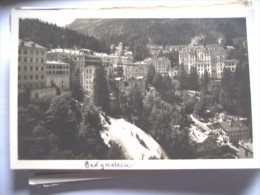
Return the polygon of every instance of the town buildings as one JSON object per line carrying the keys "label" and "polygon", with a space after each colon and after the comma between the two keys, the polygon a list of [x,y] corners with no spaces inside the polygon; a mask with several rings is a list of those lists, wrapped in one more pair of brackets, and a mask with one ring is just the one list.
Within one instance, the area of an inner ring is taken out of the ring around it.
{"label": "town buildings", "polygon": [[85,55],[93,54],[92,53],[92,51],[87,49],[67,49],[58,48],[54,49],[51,49],[51,50],[47,52],[47,60],[52,61],[57,61],[66,62],[70,61],[83,59]]}
{"label": "town buildings", "polygon": [[47,85],[46,81],[47,77],[46,68],[46,55],[47,49],[40,45],[29,40],[19,39],[18,62],[18,87],[20,95],[28,93],[30,100],[35,101],[44,101],[48,100],[56,94],[56,89]]}
{"label": "town buildings", "polygon": [[226,120],[228,121],[219,122],[219,123],[221,127],[227,134],[229,138],[229,141],[233,143],[237,143],[241,140],[248,140],[250,136],[250,131],[248,127],[247,127],[243,121],[237,120]]}
{"label": "town buildings", "polygon": [[144,61],[146,64],[150,64],[154,66],[156,72],[158,72],[163,75],[168,74],[169,74],[169,71],[171,67],[171,63],[169,59],[165,57],[159,57],[156,55],[153,56],[153,57],[145,59]]}
{"label": "town buildings", "polygon": [[209,76],[213,78],[221,79],[224,68],[228,68],[233,72],[234,72],[238,63],[238,60],[232,59],[227,59],[228,54],[228,50],[226,49],[222,43],[216,44],[209,44],[209,45],[199,42],[193,41],[188,47],[182,48],[179,52],[179,64],[183,64],[187,72],[190,72],[191,66],[195,67],[199,76],[203,76],[205,71],[207,71]]}
{"label": "town buildings", "polygon": [[241,142],[240,140],[238,144],[239,146],[239,158],[253,158],[253,143],[249,140],[250,141],[241,140]]}
{"label": "town buildings", "polygon": [[62,91],[68,91],[70,88],[70,64],[68,63],[63,62],[59,61],[47,61],[46,64],[46,86],[51,87],[60,87],[58,88]]}
{"label": "town buildings", "polygon": [[80,70],[80,77],[83,89],[83,91],[87,92],[88,94],[92,94],[93,90],[93,83],[95,75],[96,66],[102,65],[102,62],[100,57],[89,55],[90,56],[85,56],[84,59],[75,61],[75,66],[78,66]]}
{"label": "town buildings", "polygon": [[146,78],[146,77],[148,70],[148,64],[138,63],[134,63],[130,64],[127,65],[123,66],[122,65],[123,71],[123,78],[126,83],[127,81],[128,83],[129,79],[138,77],[142,76],[142,77]]}
{"label": "town buildings", "polygon": [[44,47],[40,45],[28,40],[24,40],[20,39],[19,41],[18,62],[18,88],[20,89],[24,89],[28,88],[28,89],[45,87],[46,85],[45,78],[46,80],[46,73],[45,69],[46,59],[46,53],[47,49]]}
{"label": "town buildings", "polygon": [[215,151],[219,148],[218,144],[214,138],[210,135],[205,132],[200,131],[197,127],[194,126],[191,128],[190,137],[193,141],[197,143],[197,152],[200,153],[211,152]]}

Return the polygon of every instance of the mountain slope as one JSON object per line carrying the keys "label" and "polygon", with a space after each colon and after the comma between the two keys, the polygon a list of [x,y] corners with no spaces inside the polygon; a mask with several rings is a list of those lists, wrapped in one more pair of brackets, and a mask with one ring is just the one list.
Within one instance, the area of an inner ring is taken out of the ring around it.
{"label": "mountain slope", "polygon": [[93,36],[108,43],[116,43],[121,41],[129,45],[133,45],[133,42],[140,41],[146,43],[163,44],[161,45],[170,44],[185,44],[190,43],[192,37],[201,34],[206,35],[208,43],[216,43],[218,38],[224,37],[228,40],[237,37],[246,37],[246,23],[244,18],[225,18],[223,19],[77,19],[69,25],[67,27],[81,33]]}
{"label": "mountain slope", "polygon": [[38,19],[19,19],[19,38],[28,38],[33,41],[42,45],[49,49],[51,48],[55,48],[59,47],[64,48],[72,48],[74,47],[91,49],[95,51],[100,51],[107,52],[108,50],[105,45],[105,44],[93,37],[81,34],[76,31],[66,28],[59,27],[56,25],[43,22]]}

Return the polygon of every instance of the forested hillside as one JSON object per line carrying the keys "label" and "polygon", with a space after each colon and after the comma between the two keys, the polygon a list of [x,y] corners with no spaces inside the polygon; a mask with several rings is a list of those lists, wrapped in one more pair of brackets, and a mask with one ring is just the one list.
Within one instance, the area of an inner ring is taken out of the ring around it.
{"label": "forested hillside", "polygon": [[158,44],[163,45],[170,44],[174,45],[183,44],[188,44],[194,36],[202,34],[206,36],[207,43],[216,43],[219,38],[225,38],[229,44],[232,44],[231,38],[242,37],[246,37],[246,27],[245,29],[246,22],[244,18],[223,18],[221,19],[77,19],[69,25],[67,27],[84,34],[96,37],[97,39],[106,41],[106,43],[116,43],[121,41],[131,46],[136,42]]}
{"label": "forested hillside", "polygon": [[65,48],[86,48],[91,49],[95,51],[102,52],[108,52],[108,50],[105,45],[105,44],[93,37],[81,34],[73,30],[66,28],[59,27],[54,24],[50,24],[46,22],[43,22],[38,19],[20,19],[19,24],[19,38],[27,38],[44,46],[49,49],[58,47]]}

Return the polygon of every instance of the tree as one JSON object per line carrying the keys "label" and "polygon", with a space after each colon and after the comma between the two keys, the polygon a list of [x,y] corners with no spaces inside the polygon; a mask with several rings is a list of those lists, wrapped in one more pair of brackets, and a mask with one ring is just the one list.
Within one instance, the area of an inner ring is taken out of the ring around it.
{"label": "tree", "polygon": [[187,80],[188,82],[188,77],[187,73],[183,64],[180,64],[179,67],[178,75],[177,76],[177,80],[178,80],[180,84],[180,88],[182,89],[186,89],[188,88],[188,84]]}
{"label": "tree", "polygon": [[243,116],[248,118],[251,119],[251,104],[250,87],[249,70],[247,65],[247,67],[245,66],[243,67],[239,64],[236,69],[235,73],[234,74],[234,79],[235,95],[236,111],[237,115]]}
{"label": "tree", "polygon": [[162,90],[162,79],[163,81],[162,75],[158,72],[156,72],[153,80],[153,83],[152,83],[156,90],[159,92]]}
{"label": "tree", "polygon": [[90,155],[94,158],[103,159],[106,157],[107,151],[108,149],[103,140],[101,136],[101,134],[104,128],[101,121],[101,113],[95,105],[91,102],[87,103],[84,103],[82,110],[82,120],[80,124],[79,132],[78,137],[79,143],[79,147],[81,154],[81,158],[85,158]]}
{"label": "tree", "polygon": [[110,106],[109,93],[108,84],[104,67],[102,65],[98,65],[100,66],[97,66],[95,71],[94,86],[94,102],[96,106],[101,107],[102,110],[108,114],[109,112],[110,114]]}
{"label": "tree", "polygon": [[148,68],[147,74],[146,85],[147,86],[153,83],[153,81],[155,74],[155,69],[153,65],[151,63]]}
{"label": "tree", "polygon": [[198,80],[198,76],[196,68],[193,66],[192,66],[190,70],[189,79],[188,78],[189,82],[189,89],[194,90],[198,90],[199,88]]}
{"label": "tree", "polygon": [[206,109],[206,95],[204,91],[202,91],[200,97],[200,99],[196,104],[194,108],[194,113],[199,116],[203,117]]}
{"label": "tree", "polygon": [[129,86],[121,93],[120,98],[120,104],[123,111],[127,116],[128,114],[128,119],[129,117],[131,121],[132,119],[132,117],[136,117],[140,119],[143,109],[142,95],[138,87],[136,86],[129,87],[131,86]]}
{"label": "tree", "polygon": [[205,70],[203,75],[201,79],[201,91],[205,91],[203,92],[208,93],[208,90],[209,78],[207,70]]}
{"label": "tree", "polygon": [[72,97],[73,97],[77,100],[81,102],[83,102],[84,98],[84,94],[81,80],[80,67],[74,63],[72,62],[70,62],[71,66],[70,82],[70,86]]}
{"label": "tree", "polygon": [[231,113],[234,113],[235,105],[234,97],[235,93],[234,80],[235,82],[234,77],[230,69],[226,68],[225,67],[223,74],[221,82],[220,102],[220,103],[224,108],[227,111]]}
{"label": "tree", "polygon": [[[40,150],[38,152],[35,152],[34,148],[36,143],[40,138],[41,137],[35,138],[33,135],[34,130],[39,126],[44,119],[44,115],[42,109],[38,106],[33,104],[29,104],[25,107],[20,106],[18,110],[18,155],[19,159],[35,159],[40,158],[43,153],[42,154]],[[41,145],[43,146],[42,150],[46,149],[48,146]]]}
{"label": "tree", "polygon": [[68,149],[74,151],[72,152],[77,152],[77,145],[76,136],[78,132],[79,123],[80,123],[82,117],[79,105],[71,95],[67,93],[65,93],[60,96],[54,97],[51,102],[50,106],[46,113],[46,125],[48,129],[58,137],[57,144],[59,149]]}

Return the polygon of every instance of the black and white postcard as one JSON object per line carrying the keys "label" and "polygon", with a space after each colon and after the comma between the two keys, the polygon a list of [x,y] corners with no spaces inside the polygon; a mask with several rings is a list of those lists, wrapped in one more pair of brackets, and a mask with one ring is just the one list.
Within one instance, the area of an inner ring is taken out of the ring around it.
{"label": "black and white postcard", "polygon": [[10,98],[11,167],[15,169],[182,169],[233,168],[255,168],[259,167],[259,89],[259,66],[253,57],[260,52],[254,47],[253,21],[254,17],[252,11],[245,9],[234,9],[234,11],[213,13],[209,11],[204,13],[176,11],[172,9],[100,9],[83,10],[79,9],[66,10],[22,9],[14,10],[11,17],[12,53],[10,72]]}

